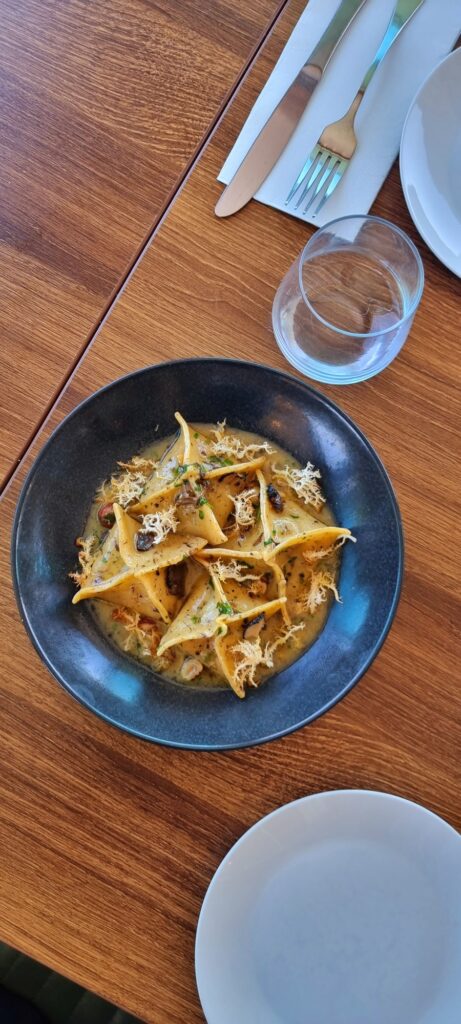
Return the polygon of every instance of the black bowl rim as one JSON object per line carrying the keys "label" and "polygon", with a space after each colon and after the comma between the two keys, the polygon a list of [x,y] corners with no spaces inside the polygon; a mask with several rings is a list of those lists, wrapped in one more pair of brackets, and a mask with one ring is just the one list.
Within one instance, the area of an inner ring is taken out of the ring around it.
{"label": "black bowl rim", "polygon": [[[100,388],[84,399],[64,417],[52,433],[34,461],[24,481],[15,511],[11,537],[11,568],[14,592],[22,622],[33,646],[52,675],[78,703],[108,724],[133,737],[171,748],[212,752],[258,746],[287,736],[321,717],[345,697],[366,673],[381,649],[388,635],[399,604],[403,580],[404,558],[404,537],[401,513],[392,483],[380,457],[366,436],[351,418],[336,403],[305,381],[287,372],[253,361],[222,357],[204,356],[163,361],[145,366],[119,377]],[[394,594],[385,625],[372,651],[360,669],[340,692],[321,708],[302,720],[259,739],[246,741],[215,744],[177,741],[154,737],[117,721],[109,715],[96,709],[78,695],[54,667],[45,651],[31,630],[23,604],[16,572],[17,533],[22,509],[30,483],[59,431],[89,404],[105,393],[127,380],[144,374],[160,366],[172,368],[192,363],[197,364],[211,363],[238,367],[251,366],[293,383],[312,394],[346,422],[368,450],[378,469],[388,490],[396,524],[399,550],[398,572]]]}

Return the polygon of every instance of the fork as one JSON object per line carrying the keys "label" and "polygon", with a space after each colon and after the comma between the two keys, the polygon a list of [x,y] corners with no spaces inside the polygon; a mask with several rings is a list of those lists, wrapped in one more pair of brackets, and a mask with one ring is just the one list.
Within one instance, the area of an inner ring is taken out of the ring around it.
{"label": "fork", "polygon": [[357,147],[357,139],[354,127],[355,118],[366,91],[376,71],[401,31],[425,0],[398,0],[384,36],[372,62],[347,113],[339,120],[332,123],[325,128],[298,175],[287,197],[285,205],[288,205],[311,171],[310,175],[295,206],[297,210],[308,193],[315,186],[304,209],[304,215],[318,197],[319,201],[315,211],[316,216],[338,186],[346,171]]}

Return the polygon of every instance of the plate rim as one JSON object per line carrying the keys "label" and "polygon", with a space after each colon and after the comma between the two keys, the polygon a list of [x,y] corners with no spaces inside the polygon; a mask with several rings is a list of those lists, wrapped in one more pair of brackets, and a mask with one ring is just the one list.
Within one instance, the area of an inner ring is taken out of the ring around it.
{"label": "plate rim", "polygon": [[409,195],[404,167],[405,156],[404,149],[407,144],[406,138],[408,125],[416,104],[430,81],[444,65],[455,58],[461,61],[461,47],[456,47],[443,57],[432,69],[421,84],[414,96],[406,115],[402,130],[399,154],[399,166],[400,178],[406,204],[414,225],[422,239],[440,263],[456,276],[461,279],[461,263],[454,265],[441,254],[437,247],[420,225],[419,220]]}
{"label": "plate rim", "polygon": [[201,970],[198,963],[200,957],[199,946],[209,899],[213,898],[213,891],[227,865],[238,849],[242,846],[249,835],[264,828],[269,821],[295,807],[334,798],[362,797],[375,799],[379,802],[396,803],[415,809],[436,822],[438,827],[442,826],[443,830],[461,844],[461,834],[444,818],[417,801],[400,795],[380,790],[353,788],[344,788],[314,792],[287,802],[281,805],[259,818],[251,825],[243,833],[229,849],[218,865],[210,880],[204,895],[197,920],[194,948],[194,970],[197,990],[201,1006],[205,1017],[210,1008],[204,1005],[198,976]]}
{"label": "plate rim", "polygon": [[[367,437],[349,416],[331,399],[305,381],[283,370],[249,360],[208,356],[198,356],[153,363],[123,375],[110,382],[88,396],[64,417],[46,441],[29,470],[23,483],[16,507],[11,531],[10,562],[14,593],[21,621],[33,646],[50,673],[72,698],[88,711],[96,715],[107,724],[138,739],[171,748],[209,752],[240,749],[261,745],[282,738],[306,726],[330,710],[346,696],[365,674],[379,653],[390,631],[401,596],[404,572],[405,548],[402,518],[396,495],[388,473],[379,455]],[[16,566],[17,546],[17,537],[22,511],[31,484],[56,436],[78,414],[101,395],[115,388],[128,379],[136,378],[158,367],[174,368],[180,365],[210,363],[258,369],[296,385],[301,389],[308,392],[342,419],[364,445],[379,471],[388,492],[395,522],[398,546],[398,569],[395,589],[384,627],[369,656],[359,670],[341,691],[319,709],[303,719],[256,739],[244,739],[230,742],[202,743],[156,737],[119,721],[110,715],[95,708],[80,695],[76,693],[54,666],[37,638],[29,622],[20,591]]]}

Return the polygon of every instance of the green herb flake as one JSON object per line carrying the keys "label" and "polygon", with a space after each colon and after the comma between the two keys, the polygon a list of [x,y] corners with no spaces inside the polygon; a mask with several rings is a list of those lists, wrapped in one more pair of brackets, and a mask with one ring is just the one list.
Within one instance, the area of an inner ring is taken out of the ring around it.
{"label": "green herb flake", "polygon": [[199,624],[201,621],[201,617],[197,616],[198,615],[193,615],[191,618],[192,622],[195,624]]}
{"label": "green herb flake", "polygon": [[275,542],[272,537],[265,541],[264,542],[264,546],[267,546],[271,544],[275,543]]}
{"label": "green herb flake", "polygon": [[196,440],[199,436],[199,432],[197,431],[195,431],[193,436]]}
{"label": "green herb flake", "polygon": [[233,608],[229,602],[218,602],[217,604],[218,612],[223,615],[229,615],[233,614]]}
{"label": "green herb flake", "polygon": [[205,514],[203,510],[204,509],[199,509],[199,517],[202,521],[205,517]]}

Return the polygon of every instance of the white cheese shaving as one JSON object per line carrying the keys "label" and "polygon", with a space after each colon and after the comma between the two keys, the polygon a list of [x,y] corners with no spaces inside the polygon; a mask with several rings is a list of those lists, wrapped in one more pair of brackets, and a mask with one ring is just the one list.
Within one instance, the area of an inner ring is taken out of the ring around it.
{"label": "white cheese shaving", "polygon": [[242,688],[246,685],[257,686],[256,671],[261,666],[269,668],[274,668],[274,654],[277,648],[283,645],[299,630],[304,628],[302,623],[290,627],[271,643],[266,643],[263,650],[259,636],[253,641],[242,639],[230,649],[240,658],[234,670],[234,681],[237,688]]}
{"label": "white cheese shaving", "polygon": [[336,551],[348,540],[352,541],[354,543],[356,542],[356,538],[349,534],[350,535],[344,535],[336,539],[330,546],[316,549],[314,548],[310,550],[308,549],[302,551],[302,557],[309,563],[319,561]]}
{"label": "white cheese shaving", "polygon": [[94,560],[94,548],[97,543],[97,539],[93,534],[85,538],[77,538],[76,544],[79,548],[78,558],[80,565],[80,571],[69,573],[69,577],[80,586],[82,586],[90,574],[90,570]]}
{"label": "white cheese shaving", "polygon": [[259,581],[261,578],[261,574],[252,574],[245,571],[245,566],[241,565],[234,559],[229,560],[228,562],[218,559],[212,566],[214,572],[220,580],[233,579],[240,583],[247,581]]}
{"label": "white cheese shaving", "polygon": [[320,570],[317,572],[313,571],[310,582],[309,588],[298,603],[298,610],[302,612],[306,611],[310,614],[314,614],[318,608],[327,600],[328,594],[328,590],[332,592],[337,602],[341,601],[333,576],[330,572]]}
{"label": "white cheese shaving", "polygon": [[123,649],[131,653],[142,654],[145,656],[155,655],[160,639],[160,632],[156,623],[143,619],[138,612],[134,612],[122,607],[116,607],[112,613],[113,620],[119,622],[124,628],[127,634],[126,638],[123,644]]}
{"label": "white cheese shaving", "polygon": [[139,531],[141,533],[147,533],[154,536],[154,544],[158,544],[162,542],[170,532],[176,532],[179,522],[176,515],[176,510],[173,505],[164,510],[161,510],[155,513],[150,513],[142,516],[142,525]]}
{"label": "white cheese shaving", "polygon": [[303,469],[299,469],[295,467],[278,467],[274,465],[271,467],[273,475],[277,480],[282,480],[289,484],[292,489],[296,494],[300,498],[307,504],[312,506],[316,511],[320,510],[325,501],[317,481],[321,478],[321,473],[309,461]]}
{"label": "white cheese shaving", "polygon": [[245,529],[253,525],[256,520],[256,507],[253,500],[259,498],[259,491],[253,487],[242,492],[236,496],[233,496],[235,523],[242,528]]}
{"label": "white cheese shaving", "polygon": [[213,429],[215,440],[211,440],[208,445],[208,454],[240,460],[250,460],[264,453],[273,454],[274,450],[268,442],[252,443],[246,443],[236,436],[225,433],[226,420],[219,422],[217,428]]}

